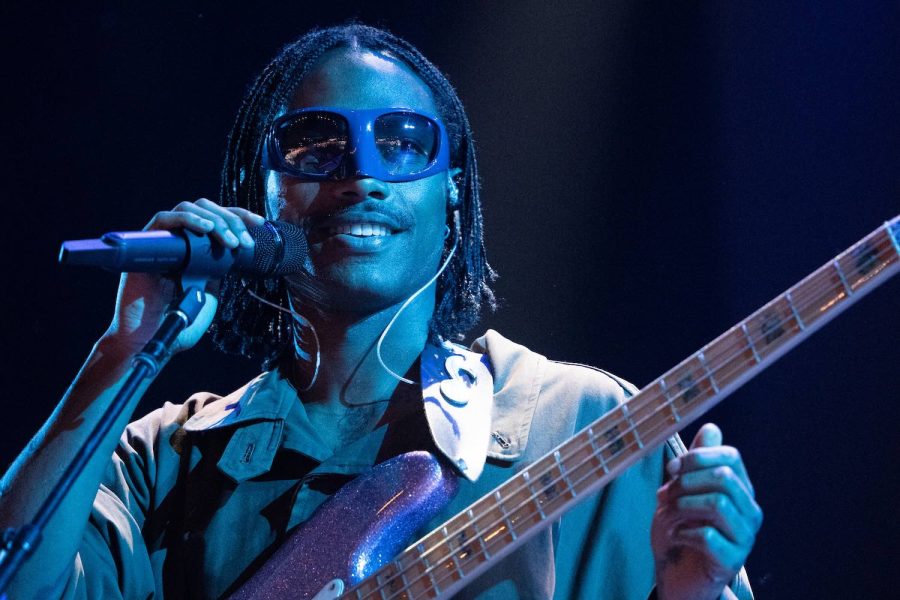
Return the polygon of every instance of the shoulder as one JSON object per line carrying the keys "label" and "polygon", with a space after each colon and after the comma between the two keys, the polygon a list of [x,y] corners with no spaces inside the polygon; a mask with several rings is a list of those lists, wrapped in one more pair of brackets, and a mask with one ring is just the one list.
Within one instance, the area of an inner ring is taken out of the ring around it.
{"label": "shoulder", "polygon": [[[210,392],[197,392],[180,404],[167,403],[128,425],[120,438],[104,478],[104,485],[134,512],[132,504],[139,503],[143,510],[155,498],[162,498],[178,483],[185,461],[192,464],[200,458],[195,451],[201,446],[212,452],[221,452],[237,428],[231,426],[271,418],[280,413],[281,393],[272,393],[271,388],[278,389],[279,385],[264,374],[224,397]],[[268,389],[270,393],[257,393]],[[273,400],[277,406],[272,408]]]}
{"label": "shoulder", "polygon": [[149,477],[154,472],[166,471],[177,466],[184,448],[193,444],[188,437],[200,433],[221,428],[226,439],[233,429],[225,426],[256,418],[265,418],[271,412],[280,412],[278,407],[274,409],[268,407],[273,394],[259,394],[255,392],[273,387],[272,373],[264,373],[234,392],[224,396],[210,392],[197,392],[179,404],[168,402],[128,425],[121,437],[115,452],[115,458],[145,472]]}
{"label": "shoulder", "polygon": [[[494,378],[494,423],[511,436],[506,453],[494,448],[497,454],[504,454],[509,458],[518,458],[533,431],[541,430],[540,437],[559,441],[560,436],[568,436],[619,405],[636,392],[636,388],[626,381],[601,369],[579,364],[551,360],[519,344],[514,343],[493,330],[489,330],[472,343],[472,350],[486,355],[490,361]],[[544,432],[554,432],[546,437]]]}
{"label": "shoulder", "polygon": [[292,387],[275,371],[263,373],[240,388],[224,396],[209,392],[199,392],[192,395],[182,404],[167,403],[138,420],[129,424],[125,434],[150,439],[181,431],[187,433],[212,430],[256,420],[271,420],[282,418],[294,395]]}
{"label": "shoulder", "polygon": [[123,435],[121,446],[133,447],[155,445],[157,440],[172,438],[174,434],[182,430],[184,425],[196,415],[202,411],[221,410],[223,397],[210,392],[198,392],[189,397],[185,402],[179,404],[168,402],[129,424]]}

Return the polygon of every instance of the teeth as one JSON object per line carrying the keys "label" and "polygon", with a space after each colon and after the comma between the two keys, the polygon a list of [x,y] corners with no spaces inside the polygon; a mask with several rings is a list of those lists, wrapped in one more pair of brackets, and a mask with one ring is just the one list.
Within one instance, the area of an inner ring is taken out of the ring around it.
{"label": "teeth", "polygon": [[361,237],[386,236],[390,233],[387,227],[378,224],[368,223],[357,223],[359,224],[343,225],[329,228],[329,235],[348,234]]}

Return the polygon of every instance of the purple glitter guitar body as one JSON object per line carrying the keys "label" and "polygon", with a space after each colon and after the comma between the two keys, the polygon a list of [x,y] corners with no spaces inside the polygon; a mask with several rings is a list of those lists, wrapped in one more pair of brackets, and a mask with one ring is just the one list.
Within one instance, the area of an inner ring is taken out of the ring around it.
{"label": "purple glitter guitar body", "polygon": [[261,568],[229,600],[291,599],[312,600],[323,590],[319,598],[335,598],[343,591],[343,582],[353,585],[363,580],[403,550],[415,534],[451,501],[458,489],[457,475],[428,452],[418,451],[401,455],[377,465],[341,488],[335,495],[320,506],[313,516],[297,528]]}

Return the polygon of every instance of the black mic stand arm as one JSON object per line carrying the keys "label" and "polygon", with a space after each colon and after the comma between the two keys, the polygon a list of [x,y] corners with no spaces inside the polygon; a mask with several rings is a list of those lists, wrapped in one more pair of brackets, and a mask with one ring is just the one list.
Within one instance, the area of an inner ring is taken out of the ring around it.
{"label": "black mic stand arm", "polygon": [[87,465],[96,452],[100,444],[144,381],[155,379],[170,353],[172,346],[180,333],[192,324],[204,305],[207,280],[183,275],[180,284],[183,293],[169,306],[162,322],[154,336],[132,360],[131,370],[123,385],[97,423],[37,512],[32,522],[6,531],[0,549],[0,600],[6,600],[4,591],[23,563],[41,541],[42,531]]}

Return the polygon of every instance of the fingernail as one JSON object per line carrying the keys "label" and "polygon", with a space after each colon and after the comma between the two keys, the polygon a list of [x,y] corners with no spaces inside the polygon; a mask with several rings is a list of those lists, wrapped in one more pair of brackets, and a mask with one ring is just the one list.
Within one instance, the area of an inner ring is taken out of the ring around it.
{"label": "fingernail", "polygon": [[669,475],[674,477],[679,472],[681,465],[681,458],[675,458],[669,462],[666,467],[667,471]]}
{"label": "fingernail", "polygon": [[247,247],[253,247],[255,243],[253,239],[247,231],[243,231],[240,237],[242,244]]}
{"label": "fingernail", "polygon": [[226,244],[232,247],[239,245],[239,242],[237,238],[230,230],[224,233],[224,237]]}

